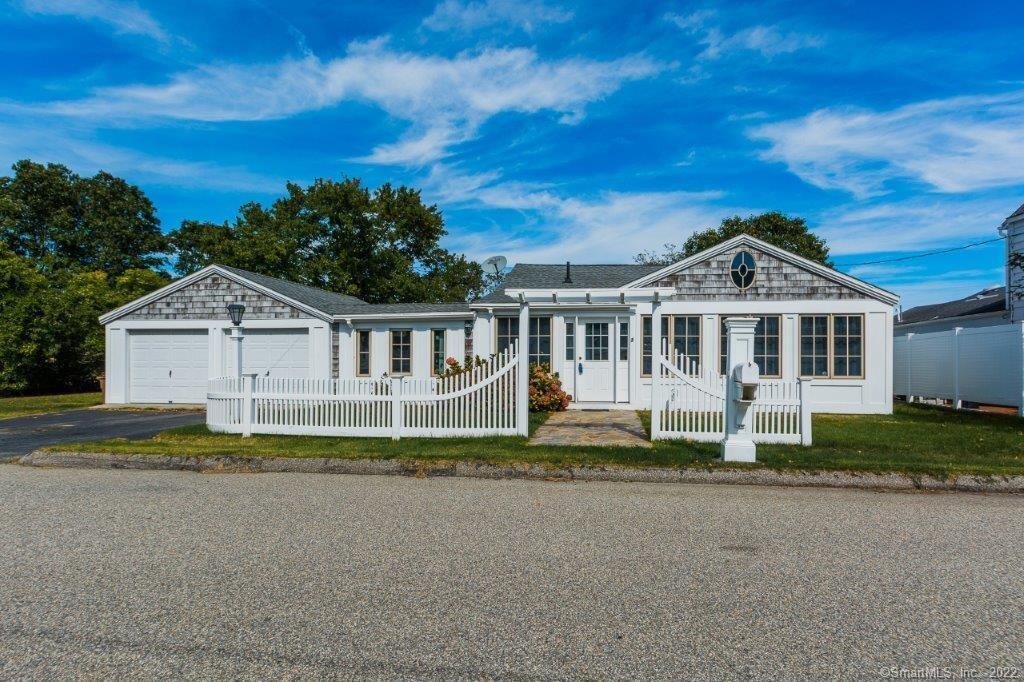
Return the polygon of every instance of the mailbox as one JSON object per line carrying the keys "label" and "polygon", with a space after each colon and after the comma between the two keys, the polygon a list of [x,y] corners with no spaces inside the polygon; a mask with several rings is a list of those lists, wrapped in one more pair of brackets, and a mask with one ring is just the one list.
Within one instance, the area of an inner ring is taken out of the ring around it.
{"label": "mailbox", "polygon": [[735,366],[733,370],[733,380],[737,385],[736,397],[741,402],[753,402],[757,396],[757,389],[759,381],[759,370],[756,364],[752,362],[745,362]]}

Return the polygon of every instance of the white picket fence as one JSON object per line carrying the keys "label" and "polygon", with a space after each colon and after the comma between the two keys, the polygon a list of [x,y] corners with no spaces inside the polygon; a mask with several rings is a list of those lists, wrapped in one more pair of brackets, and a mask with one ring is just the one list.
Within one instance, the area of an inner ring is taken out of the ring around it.
{"label": "white picket fence", "polygon": [[457,375],[431,378],[338,379],[276,378],[254,376],[217,378],[210,381],[207,403],[207,424],[211,431],[224,433],[335,436],[429,437],[511,435],[525,432],[522,414],[517,408],[519,356],[509,350],[492,357],[481,366]]}
{"label": "white picket fence", "polygon": [[[658,400],[660,409],[652,411],[659,423],[652,423],[652,439],[685,439],[704,442],[720,442],[725,435],[726,401],[728,397],[727,377],[714,370],[702,368],[691,360],[673,353],[660,358],[660,373],[654,400]],[[806,380],[765,379],[758,384],[757,398],[751,405],[752,440],[756,443],[793,443],[809,445],[811,441],[811,414],[809,400],[803,400],[808,395],[810,382]]]}
{"label": "white picket fence", "polygon": [[894,338],[894,394],[913,399],[944,399],[959,408],[963,402],[1016,407],[1024,415],[1024,324],[1014,323],[993,326],[908,334]]}

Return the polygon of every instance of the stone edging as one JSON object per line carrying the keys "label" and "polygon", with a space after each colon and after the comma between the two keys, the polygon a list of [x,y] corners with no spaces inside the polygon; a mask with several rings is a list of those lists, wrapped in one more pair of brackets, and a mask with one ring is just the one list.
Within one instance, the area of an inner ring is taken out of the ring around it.
{"label": "stone edging", "polygon": [[155,470],[178,470],[208,473],[273,473],[277,472],[466,477],[495,479],[516,478],[551,480],[684,483],[713,483],[781,486],[905,490],[1024,493],[1024,476],[1000,477],[963,475],[946,480],[925,476],[912,476],[896,473],[883,474],[834,471],[809,471],[758,469],[690,468],[683,469],[651,467],[641,468],[587,467],[548,468],[533,464],[495,465],[470,462],[439,463],[404,460],[270,457],[127,455],[38,450],[16,461],[25,466],[75,468]]}

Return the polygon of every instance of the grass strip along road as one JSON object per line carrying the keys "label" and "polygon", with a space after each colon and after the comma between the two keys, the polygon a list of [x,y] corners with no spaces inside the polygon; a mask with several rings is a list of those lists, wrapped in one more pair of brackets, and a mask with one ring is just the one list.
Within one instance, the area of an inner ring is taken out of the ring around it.
{"label": "grass strip along road", "polygon": [[[963,474],[1005,476],[1024,474],[1024,420],[1013,416],[972,412],[956,412],[941,408],[897,403],[892,415],[814,415],[813,429],[814,443],[811,447],[764,445],[758,447],[758,466],[782,469],[894,472],[943,478]],[[585,465],[627,467],[718,467],[719,445],[678,441],[659,441],[652,448],[527,446],[525,437],[459,438],[437,439],[411,438],[395,442],[384,438],[336,438],[258,435],[245,439],[236,435],[212,434],[202,425],[169,429],[148,440],[115,439],[57,446],[53,449],[89,452],[191,456],[205,455],[405,459],[423,462],[473,461],[494,464],[526,463],[554,467]],[[531,432],[547,418],[544,414],[531,414]],[[649,429],[649,414],[640,414]]]}

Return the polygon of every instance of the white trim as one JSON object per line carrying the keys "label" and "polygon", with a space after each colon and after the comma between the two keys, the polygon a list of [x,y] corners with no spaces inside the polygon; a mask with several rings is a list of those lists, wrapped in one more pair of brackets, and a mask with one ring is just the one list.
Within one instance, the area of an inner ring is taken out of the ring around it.
{"label": "white trim", "polygon": [[669,275],[685,269],[695,264],[742,245],[753,247],[805,269],[886,303],[893,305],[899,302],[899,296],[893,293],[859,279],[820,264],[793,253],[770,244],[746,234],[742,234],[691,256],[627,284],[623,288],[631,288],[645,287]]}
{"label": "white trim", "polygon": [[[582,303],[589,307],[591,305],[607,305],[628,306],[626,299],[631,301],[648,300],[657,295],[671,296],[676,290],[672,287],[655,287],[637,288],[584,288],[569,289],[547,288],[523,288],[505,289],[505,295],[524,298],[527,302],[541,306],[545,304],[561,307],[574,303]],[[601,301],[597,303],[592,303],[596,298],[614,299],[610,301]],[[552,297],[557,297],[557,302],[552,302]]]}
{"label": "white trim", "polygon": [[205,267],[191,274],[177,280],[157,290],[124,305],[99,317],[99,322],[104,325],[166,296],[182,288],[213,274],[217,274],[269,297],[307,313],[316,318],[326,321],[332,321],[331,316],[321,311],[287,297],[274,290],[265,287],[214,264]]}

